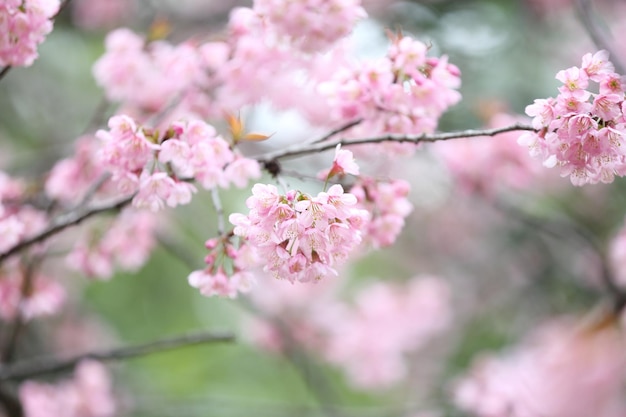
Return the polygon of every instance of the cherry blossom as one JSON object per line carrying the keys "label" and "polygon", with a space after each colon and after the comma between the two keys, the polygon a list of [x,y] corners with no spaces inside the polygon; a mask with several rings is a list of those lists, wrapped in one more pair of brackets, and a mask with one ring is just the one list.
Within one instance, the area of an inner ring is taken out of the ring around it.
{"label": "cherry blossom", "polygon": [[38,56],[37,47],[44,41],[46,36],[52,31],[53,25],[52,19],[58,11],[60,4],[59,0],[7,0],[0,3],[0,66],[31,66]]}
{"label": "cherry blossom", "polygon": [[[557,74],[557,79],[565,84],[559,88],[560,94],[555,98],[535,100],[534,104],[527,106],[526,113],[533,118],[533,127],[539,129],[539,133],[529,132],[521,136],[518,141],[521,145],[528,146],[532,155],[542,159],[546,167],[559,167],[562,176],[569,176],[574,185],[603,182],[608,183],[612,182],[615,176],[622,176],[626,173],[625,146],[626,120],[623,112],[624,94],[624,78],[614,72],[606,51],[601,51],[594,54],[584,55],[581,68],[574,67],[561,71]],[[587,90],[590,80],[600,85],[599,94]]]}
{"label": "cherry blossom", "polygon": [[460,408],[477,416],[492,417],[515,415],[519,416],[572,417],[593,415],[609,417],[623,415],[626,411],[626,405],[622,397],[626,359],[623,348],[624,344],[623,334],[614,321],[580,324],[573,322],[570,318],[550,323],[540,328],[524,343],[516,349],[501,356],[486,356],[475,362],[469,374],[457,384],[454,400]]}
{"label": "cherry blossom", "polygon": [[91,360],[86,360],[79,363],[72,379],[55,384],[27,381],[22,384],[19,389],[19,396],[23,404],[25,417],[43,417],[55,415],[62,415],[70,417],[113,417],[116,413],[117,407],[112,396],[112,381],[105,367],[101,364]]}

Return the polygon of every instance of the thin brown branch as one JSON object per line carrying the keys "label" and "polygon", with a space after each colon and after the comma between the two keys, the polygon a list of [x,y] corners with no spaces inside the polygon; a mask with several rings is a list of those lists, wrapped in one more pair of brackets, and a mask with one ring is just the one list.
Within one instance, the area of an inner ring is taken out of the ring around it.
{"label": "thin brown branch", "polygon": [[10,392],[4,387],[0,386],[0,403],[6,412],[8,417],[24,417],[24,411],[20,402],[16,395]]}
{"label": "thin brown branch", "polygon": [[600,50],[604,49],[604,50],[608,51],[611,57],[611,62],[614,64],[616,72],[623,75],[625,72],[625,68],[620,59],[619,54],[617,54],[609,37],[599,26],[592,10],[592,5],[590,0],[576,0],[575,4],[577,13],[580,20],[596,47]]}
{"label": "thin brown branch", "polygon": [[392,134],[375,137],[354,139],[341,139],[320,143],[312,143],[297,146],[268,153],[256,158],[262,163],[268,163],[272,161],[288,158],[293,158],[321,152],[335,148],[339,143],[343,146],[350,146],[366,144],[374,144],[388,142],[411,143],[417,144],[425,142],[432,142],[484,136],[495,136],[499,134],[515,131],[537,131],[531,126],[519,123],[509,126],[500,128],[480,130],[468,130],[444,133],[409,135]]}
{"label": "thin brown branch", "polygon": [[90,352],[66,359],[52,358],[43,358],[21,361],[9,366],[0,367],[0,381],[15,380],[22,380],[73,369],[80,362],[87,359],[103,361],[125,360],[189,346],[211,343],[227,343],[235,341],[235,337],[232,333],[224,332],[204,332],[173,337],[154,341],[143,344],[102,351]]}
{"label": "thin brown branch", "polygon": [[105,212],[118,210],[129,204],[132,200],[133,196],[129,196],[122,199],[106,204],[90,207],[77,209],[64,214],[54,219],[48,227],[42,231],[16,244],[0,255],[0,263],[10,257],[35,244],[40,243],[64,230],[69,227],[76,225],[93,216]]}
{"label": "thin brown branch", "polygon": [[8,73],[13,67],[11,66],[5,66],[0,72],[0,80],[2,80]]}
{"label": "thin brown branch", "polygon": [[361,119],[357,119],[337,128],[333,130],[332,130],[320,138],[312,142],[314,144],[325,142],[334,136],[347,130],[359,124],[364,120]]}

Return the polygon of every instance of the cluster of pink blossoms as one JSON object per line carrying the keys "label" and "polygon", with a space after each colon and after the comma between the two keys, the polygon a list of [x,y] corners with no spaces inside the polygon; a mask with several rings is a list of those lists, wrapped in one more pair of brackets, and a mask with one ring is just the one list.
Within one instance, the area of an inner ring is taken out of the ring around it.
{"label": "cluster of pink blossoms", "polygon": [[[31,320],[39,317],[53,315],[59,312],[66,300],[66,291],[57,281],[40,273],[35,273],[26,278],[25,271],[12,259],[0,268],[0,318],[6,321],[12,320],[19,316],[26,320]],[[27,278],[28,284],[24,283]]]}
{"label": "cluster of pink blossoms", "polygon": [[218,187],[226,188],[232,183],[239,187],[245,186],[250,178],[258,178],[260,174],[260,167],[257,161],[242,156],[232,149],[228,142],[218,135],[213,127],[201,121],[181,122],[174,122],[163,136],[138,126],[132,118],[122,115],[110,118],[108,131],[100,130],[96,135],[104,142],[100,154],[101,160],[112,173],[112,179],[122,193],[136,193],[132,203],[136,207],[147,207],[154,211],[162,209],[166,204],[171,207],[188,203],[197,189],[187,181],[195,178],[206,190]]}
{"label": "cluster of pink blossoms", "polygon": [[243,239],[242,244],[250,246],[258,259],[262,260],[265,266],[263,270],[276,278],[288,280],[292,282],[313,282],[332,275],[337,275],[336,266],[345,261],[348,256],[361,242],[361,231],[363,224],[367,221],[368,213],[356,207],[356,196],[345,192],[340,185],[332,185],[327,192],[320,192],[316,197],[293,189],[282,196],[274,185],[256,184],[252,190],[252,196],[247,199],[246,204],[250,211],[248,215],[236,213],[230,215],[229,220],[235,226],[234,233]]}
{"label": "cluster of pink blossoms", "polygon": [[22,384],[19,389],[19,397],[24,409],[24,417],[50,417],[55,416],[78,417],[112,417],[116,415],[117,407],[114,401],[112,391],[112,382],[107,370],[103,365],[94,361],[89,360],[80,362],[75,371],[74,378],[55,384],[27,381]]}
{"label": "cluster of pink blossoms", "polygon": [[451,316],[450,295],[448,285],[437,277],[417,276],[404,285],[392,285],[382,282],[370,286],[359,293],[352,308],[341,311],[333,320],[327,321],[329,337],[323,355],[331,362],[343,368],[354,385],[363,388],[373,388],[388,386],[401,380],[406,374],[405,356],[410,352],[415,352],[429,341],[448,327]]}
{"label": "cluster of pink blossoms", "polygon": [[[608,184],[614,180],[615,175],[622,176],[626,174],[626,142],[624,138],[626,131],[626,103],[624,99],[626,84],[624,77],[614,72],[614,66],[608,60],[608,52],[600,51],[593,55],[588,53],[583,57],[581,67],[573,67],[559,72],[556,78],[563,83],[556,98],[538,99],[526,108],[526,113],[533,118],[533,127],[539,130],[538,134],[530,131],[519,138],[519,144],[529,146],[532,155],[541,158],[546,167],[560,167],[562,176],[569,176],[574,185],[603,182]],[[598,83],[597,93],[590,91],[592,82]]]}
{"label": "cluster of pink blossoms", "polygon": [[30,66],[38,56],[37,46],[45,40],[45,36],[52,31],[53,25],[51,18],[57,13],[60,4],[58,0],[4,0],[0,5],[0,66]]}
{"label": "cluster of pink blossoms", "polygon": [[67,256],[66,260],[69,267],[82,273],[86,276],[104,279],[109,279],[117,268],[128,271],[136,271],[146,263],[155,244],[154,230],[157,224],[156,217],[153,213],[142,210],[126,209],[104,231],[94,228],[94,230],[87,230],[81,238],[77,239],[71,251]]}
{"label": "cluster of pink blossoms", "polygon": [[393,244],[404,227],[405,219],[413,210],[413,206],[407,198],[410,190],[410,185],[407,181],[396,179],[388,181],[378,181],[373,178],[361,176],[349,192],[357,197],[358,206],[370,212],[370,217],[364,229],[365,241],[376,248],[388,246]]}
{"label": "cluster of pink blossoms", "polygon": [[97,83],[104,89],[108,100],[123,102],[125,112],[133,112],[139,115],[156,113],[177,102],[179,110],[183,115],[198,114],[206,116],[207,109],[211,107],[212,100],[201,90],[208,90],[214,82],[212,75],[225,61],[229,53],[227,45],[220,43],[209,43],[199,46],[189,43],[173,45],[165,41],[155,41],[147,43],[144,38],[128,29],[117,29],[108,34],[105,41],[106,53],[94,64],[93,73]]}
{"label": "cluster of pink blossoms", "polygon": [[265,320],[254,320],[251,324],[252,341],[263,348],[273,351],[287,350],[294,341],[342,369],[353,386],[363,389],[377,389],[390,386],[406,377],[408,354],[417,352],[435,337],[447,329],[451,318],[450,289],[444,280],[429,276],[417,276],[405,282],[388,282],[381,280],[357,291],[353,303],[339,298],[339,280],[325,280],[314,286],[285,285],[284,281],[268,281],[251,292],[250,297],[256,307],[264,313]]}
{"label": "cluster of pink blossoms", "polygon": [[331,80],[320,85],[320,92],[327,96],[334,111],[334,118],[341,121],[360,119],[365,121],[355,128],[371,136],[372,132],[413,133],[422,133],[434,131],[443,112],[460,100],[460,93],[456,90],[460,85],[460,73],[457,67],[448,63],[447,57],[427,57],[428,47],[423,43],[404,35],[393,40],[386,57],[379,60],[339,71]]}
{"label": "cluster of pink blossoms", "polygon": [[479,417],[533,416],[552,417],[614,417],[626,415],[626,403],[623,397],[624,377],[626,370],[626,356],[624,350],[624,335],[615,322],[583,325],[567,320],[542,327],[523,345],[516,350],[500,357],[487,356],[476,362],[469,375],[459,382],[455,394],[455,401],[460,408]]}
{"label": "cluster of pink blossoms", "polygon": [[367,17],[367,13],[361,6],[361,0],[307,0],[294,2],[289,0],[254,0],[253,10],[267,20],[278,37],[285,37],[293,46],[306,52],[322,51],[327,49],[340,39],[348,35],[357,21]]}

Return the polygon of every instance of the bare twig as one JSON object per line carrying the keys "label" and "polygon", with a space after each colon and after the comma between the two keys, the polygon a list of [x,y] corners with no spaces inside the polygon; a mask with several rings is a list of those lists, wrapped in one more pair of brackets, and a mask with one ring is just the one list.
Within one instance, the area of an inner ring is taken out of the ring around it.
{"label": "bare twig", "polygon": [[500,202],[495,206],[509,215],[513,215],[518,221],[535,229],[555,239],[571,242],[572,237],[577,238],[585,246],[591,249],[601,266],[601,278],[606,291],[611,299],[615,313],[619,313],[626,305],[626,292],[618,285],[606,259],[605,252],[597,238],[588,230],[573,220],[568,218],[554,219],[540,219],[514,206]]}
{"label": "bare twig", "polygon": [[363,119],[357,119],[337,128],[333,130],[332,130],[320,138],[312,142],[314,144],[324,142],[328,140],[337,134],[341,133],[361,123]]}
{"label": "bare twig", "polygon": [[22,406],[18,398],[12,393],[7,390],[3,387],[0,387],[0,403],[6,412],[9,417],[23,417],[24,413]]}
{"label": "bare twig", "polygon": [[531,126],[519,123],[509,126],[500,128],[480,130],[468,130],[444,133],[412,135],[406,135],[392,134],[375,137],[354,139],[340,139],[328,142],[300,145],[285,149],[279,150],[265,154],[256,158],[260,163],[266,163],[275,160],[298,157],[321,152],[326,150],[333,149],[339,144],[343,146],[350,146],[366,144],[372,144],[388,142],[411,143],[435,142],[455,139],[485,136],[495,136],[503,133],[515,131],[537,131]]}
{"label": "bare twig", "polygon": [[37,243],[39,243],[71,226],[76,225],[84,220],[100,213],[117,210],[121,209],[132,201],[132,195],[110,203],[92,207],[76,209],[54,219],[48,227],[42,231],[16,244],[0,255],[0,263],[15,254]]}
{"label": "bare twig", "polygon": [[0,367],[0,380],[4,381],[11,380],[22,380],[72,369],[82,360],[91,359],[102,361],[124,360],[194,345],[231,342],[235,342],[235,337],[232,333],[204,332],[173,337],[154,341],[143,344],[96,352],[90,352],[67,359],[49,358],[34,359],[18,362],[12,365]]}
{"label": "bare twig", "polygon": [[36,269],[40,266],[45,254],[37,254],[31,259],[22,261],[23,268],[22,275],[23,273],[19,297],[20,297],[15,317],[10,324],[10,329],[7,337],[3,344],[0,359],[0,363],[9,363],[13,361],[20,336],[23,330],[25,323],[25,319],[22,308],[25,300],[32,291],[34,285],[35,273]]}
{"label": "bare twig", "polygon": [[612,46],[612,43],[609,39],[606,33],[601,30],[594,18],[594,14],[592,10],[592,5],[590,0],[575,0],[576,8],[578,16],[588,34],[598,49],[603,49],[609,52],[611,57],[611,61],[614,65],[616,70],[619,74],[625,74],[625,69],[619,57]]}
{"label": "bare twig", "polygon": [[5,66],[0,72],[0,80],[2,80],[13,67],[11,66]]}

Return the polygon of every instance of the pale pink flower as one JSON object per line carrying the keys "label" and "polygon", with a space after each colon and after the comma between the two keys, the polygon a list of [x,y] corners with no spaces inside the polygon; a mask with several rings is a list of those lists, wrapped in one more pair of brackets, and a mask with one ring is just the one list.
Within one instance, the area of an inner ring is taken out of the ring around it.
{"label": "pale pink flower", "polygon": [[591,415],[602,417],[617,417],[626,414],[626,403],[623,398],[624,373],[626,369],[626,356],[624,352],[624,336],[612,320],[602,323],[582,324],[564,320],[541,327],[523,344],[514,350],[501,356],[486,356],[475,362],[469,374],[457,384],[454,401],[462,409],[480,417],[530,416],[559,417],[587,417]]}
{"label": "pale pink flower", "polygon": [[30,66],[38,56],[37,47],[52,30],[53,26],[52,18],[58,10],[60,4],[59,0],[27,0],[22,2],[12,1],[5,1],[0,4],[0,67],[13,66]]}
{"label": "pale pink flower", "polygon": [[81,417],[112,417],[116,414],[117,408],[112,393],[112,382],[106,368],[98,362],[86,360],[78,364],[73,379],[62,381],[56,384],[27,381],[21,384],[19,390],[19,396],[24,408],[25,417],[49,417],[54,416]]}
{"label": "pale pink flower", "polygon": [[133,199],[133,206],[140,208],[146,207],[155,212],[163,209],[173,190],[176,185],[173,179],[164,172],[157,172],[153,174],[149,174],[144,171],[140,178],[139,190]]}
{"label": "pale pink flower", "polygon": [[23,280],[24,278],[20,272],[14,271],[3,275],[0,279],[0,318],[7,320],[11,320],[19,313],[26,320],[31,320],[38,317],[53,315],[59,312],[64,304],[66,299],[66,293],[63,287],[55,281],[48,277],[38,274],[30,277],[30,289],[27,294],[22,295]]}

